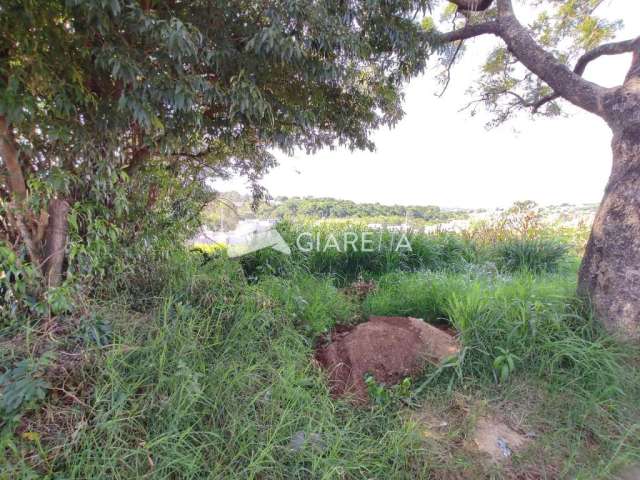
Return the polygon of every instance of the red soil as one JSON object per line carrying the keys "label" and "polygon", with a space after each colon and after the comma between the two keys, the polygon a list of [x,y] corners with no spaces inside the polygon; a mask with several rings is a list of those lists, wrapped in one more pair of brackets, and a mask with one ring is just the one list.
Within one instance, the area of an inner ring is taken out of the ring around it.
{"label": "red soil", "polygon": [[369,321],[350,328],[336,328],[332,334],[330,343],[317,349],[315,357],[327,372],[330,389],[334,396],[349,396],[355,403],[365,404],[369,401],[364,378],[366,374],[372,375],[378,383],[393,385],[405,378],[419,374],[427,362],[436,364],[459,351],[459,344],[452,335],[421,320],[409,317],[371,317]]}

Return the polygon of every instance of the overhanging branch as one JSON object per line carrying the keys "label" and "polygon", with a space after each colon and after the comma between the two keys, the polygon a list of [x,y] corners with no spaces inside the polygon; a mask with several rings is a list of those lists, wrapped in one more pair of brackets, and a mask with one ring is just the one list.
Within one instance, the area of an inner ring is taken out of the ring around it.
{"label": "overhanging branch", "polygon": [[602,115],[600,100],[605,93],[606,89],[582,78],[544,49],[532,38],[528,30],[519,22],[514,13],[511,0],[497,0],[498,12],[499,36],[503,39],[511,53],[526,67],[545,82],[558,94],[572,103],[588,111],[598,115]]}
{"label": "overhanging branch", "polygon": [[466,26],[457,30],[441,34],[437,38],[443,43],[448,43],[456,41],[464,40],[486,34],[498,35],[498,30],[499,30],[497,22],[487,22],[476,24]]}
{"label": "overhanging branch", "polygon": [[[601,45],[587,52],[580,57],[576,63],[573,72],[579,76],[583,75],[589,63],[603,56],[610,56],[633,52],[640,49],[640,37],[620,42],[614,42]],[[542,106],[561,97],[559,93],[555,92],[540,99],[533,104],[533,110],[535,114]]]}

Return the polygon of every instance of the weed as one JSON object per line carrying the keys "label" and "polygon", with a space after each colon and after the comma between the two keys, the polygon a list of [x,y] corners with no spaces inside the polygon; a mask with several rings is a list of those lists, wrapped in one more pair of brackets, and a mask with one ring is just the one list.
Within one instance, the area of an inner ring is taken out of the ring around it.
{"label": "weed", "polygon": [[387,407],[397,402],[407,402],[411,396],[412,380],[408,377],[404,378],[399,384],[390,386],[378,383],[372,375],[365,375],[364,381],[366,386],[369,397],[375,405],[382,407]]}
{"label": "weed", "polygon": [[36,359],[27,358],[20,361],[12,368],[7,369],[0,377],[0,410],[1,418],[6,421],[17,412],[21,410],[23,411],[33,407],[36,402],[43,400],[50,384],[43,378],[46,368],[51,364],[54,359],[51,354],[46,353]]}

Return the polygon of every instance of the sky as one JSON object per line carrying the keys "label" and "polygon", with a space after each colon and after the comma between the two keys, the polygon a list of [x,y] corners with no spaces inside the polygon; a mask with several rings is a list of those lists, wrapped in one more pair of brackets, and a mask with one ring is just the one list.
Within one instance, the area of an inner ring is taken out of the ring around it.
{"label": "sky", "polygon": [[[272,196],[297,196],[330,197],[355,201],[388,204],[434,205],[453,208],[491,208],[507,206],[518,200],[535,200],[539,205],[597,203],[601,199],[611,167],[611,132],[603,120],[564,103],[569,116],[565,118],[531,120],[527,114],[490,130],[484,126],[490,117],[480,110],[475,117],[460,111],[471,99],[465,91],[479,75],[479,66],[487,50],[496,40],[480,38],[473,41],[461,62],[454,66],[450,85],[442,99],[435,95],[443,88],[435,81],[436,61],[423,75],[412,80],[405,88],[404,117],[393,129],[385,127],[372,134],[377,149],[373,152],[351,151],[345,148],[325,149],[310,156],[300,151],[291,156],[274,150],[280,164],[264,177],[262,183]],[[584,77],[609,88],[620,84],[631,62],[631,54],[600,58],[588,67]],[[598,12],[609,19],[622,18],[626,24],[617,39],[631,38],[640,34],[639,0],[610,0]],[[217,181],[212,184],[219,191],[233,190],[247,192],[246,182],[240,177],[226,181]]]}

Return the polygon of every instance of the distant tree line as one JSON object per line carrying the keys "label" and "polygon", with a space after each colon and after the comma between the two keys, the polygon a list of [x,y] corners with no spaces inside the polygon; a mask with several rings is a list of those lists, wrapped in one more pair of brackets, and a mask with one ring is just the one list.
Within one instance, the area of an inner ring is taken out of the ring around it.
{"label": "distant tree line", "polygon": [[[353,201],[330,198],[290,197],[279,196],[268,202],[262,202],[254,212],[250,208],[252,200],[251,195],[243,195],[237,192],[226,192],[219,195],[220,204],[212,205],[205,210],[205,222],[214,223],[220,222],[218,217],[221,207],[225,217],[232,216],[239,218],[257,217],[262,218],[285,219],[366,219],[371,222],[380,221],[380,223],[399,223],[407,219],[413,223],[443,222],[468,216],[468,211],[443,209],[437,206],[399,205],[385,205],[378,203],[357,203]],[[230,206],[234,211],[230,212]]]}
{"label": "distant tree line", "polygon": [[259,210],[260,214],[274,218],[301,217],[328,218],[360,218],[383,217],[406,217],[428,221],[446,221],[461,216],[462,211],[444,210],[437,206],[425,206],[385,205],[378,203],[357,203],[352,201],[329,198],[310,198],[292,197],[290,198],[279,198],[269,204],[263,205]]}

